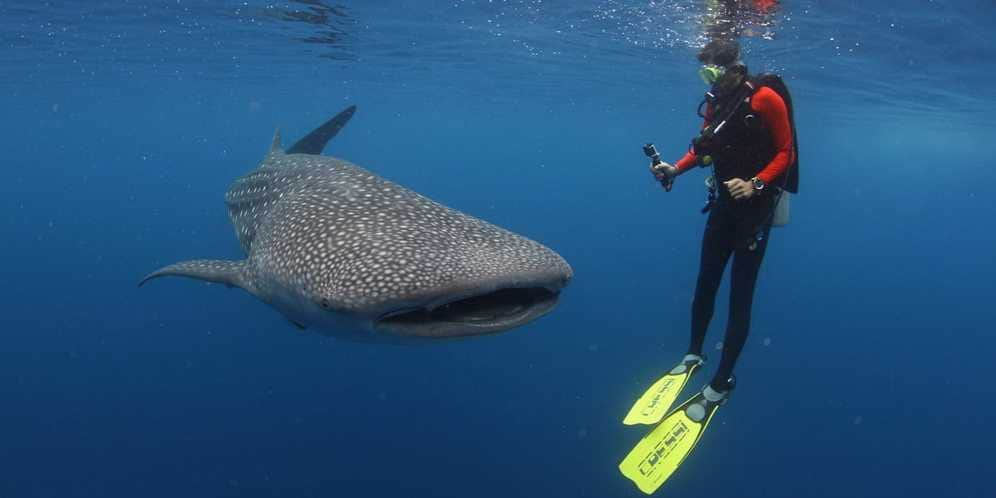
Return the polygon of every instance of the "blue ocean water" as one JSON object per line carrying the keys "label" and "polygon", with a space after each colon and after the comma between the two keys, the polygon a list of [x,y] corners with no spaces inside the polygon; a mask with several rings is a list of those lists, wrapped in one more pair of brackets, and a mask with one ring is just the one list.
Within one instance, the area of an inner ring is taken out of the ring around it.
{"label": "blue ocean water", "polygon": [[[715,1],[501,1],[253,2],[178,1],[0,2],[0,131],[5,149],[0,186],[2,342],[0,353],[0,497],[372,497],[643,496],[615,467],[644,431],[619,423],[634,398],[685,353],[702,226],[703,172],[683,176],[668,194],[648,176],[640,145],[653,140],[668,160],[678,159],[700,122],[694,111],[704,90],[693,54],[704,43]],[[658,496],[789,497],[991,497],[994,352],[992,186],[996,61],[996,6],[990,1],[783,1],[765,14],[746,9],[734,25],[751,69],[778,71],[793,90],[800,146],[802,191],[793,200],[793,223],[773,233],[757,290],[752,331],[737,370],[740,385],[696,450]],[[278,125],[289,142],[353,103],[359,112],[326,150],[447,204],[543,242],[565,256],[577,273],[555,312],[521,329],[485,338],[415,346],[360,345],[295,330],[277,313],[244,292],[177,279],[135,288],[143,274],[178,259],[241,257],[221,198],[231,182],[260,162]],[[725,322],[725,290],[707,342],[714,368]]]}

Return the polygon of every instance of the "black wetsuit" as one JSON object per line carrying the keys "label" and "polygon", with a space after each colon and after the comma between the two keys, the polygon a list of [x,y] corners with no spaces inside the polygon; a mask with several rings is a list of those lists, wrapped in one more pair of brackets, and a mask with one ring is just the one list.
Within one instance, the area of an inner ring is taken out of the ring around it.
{"label": "black wetsuit", "polygon": [[707,329],[714,313],[714,303],[728,259],[733,256],[730,292],[729,315],[720,364],[711,384],[714,389],[724,391],[729,389],[728,381],[732,376],[734,366],[748,336],[753,298],[757,277],[766,249],[769,232],[768,218],[773,202],[771,195],[757,195],[745,201],[735,201],[721,188],[722,192],[710,212],[703,236],[700,266],[692,308],[692,334],[689,352],[701,356]]}
{"label": "black wetsuit", "polygon": [[[714,313],[714,302],[727,263],[732,256],[729,316],[719,367],[710,384],[716,390],[725,391],[731,388],[733,369],[744,346],[749,332],[753,297],[759,270],[765,254],[772,217],[780,186],[792,192],[797,191],[795,131],[791,123],[791,101],[785,102],[770,89],[756,86],[719,105],[736,110],[726,118],[723,131],[716,133],[708,152],[713,158],[715,180],[718,187],[718,197],[712,205],[702,241],[700,267],[692,309],[692,329],[689,353],[701,356],[706,332]],[[755,176],[762,177],[776,184],[754,193],[748,200],[733,200],[723,182],[736,178],[745,180]],[[687,168],[696,161],[696,154],[691,152],[681,162],[680,168]]]}

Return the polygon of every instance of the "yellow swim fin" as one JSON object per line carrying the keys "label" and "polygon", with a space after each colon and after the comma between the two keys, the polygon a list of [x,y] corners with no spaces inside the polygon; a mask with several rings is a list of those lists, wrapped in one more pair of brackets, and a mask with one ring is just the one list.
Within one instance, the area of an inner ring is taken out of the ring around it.
{"label": "yellow swim fin", "polygon": [[652,494],[674,473],[695,447],[716,411],[725,402],[729,395],[729,391],[722,393],[707,387],[673,411],[655,428],[643,438],[619,464],[619,468],[623,475],[632,480],[640,490],[647,494]]}
{"label": "yellow swim fin", "polygon": [[681,363],[676,366],[668,373],[655,382],[633,405],[623,420],[624,425],[649,424],[656,424],[662,419],[676,399],[693,373],[704,363],[704,359],[700,356],[690,354],[685,356]]}

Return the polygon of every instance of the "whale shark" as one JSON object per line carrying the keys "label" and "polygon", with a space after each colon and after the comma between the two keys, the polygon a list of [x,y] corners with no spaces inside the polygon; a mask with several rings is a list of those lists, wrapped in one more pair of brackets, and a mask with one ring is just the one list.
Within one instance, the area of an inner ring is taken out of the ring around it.
{"label": "whale shark", "polygon": [[342,159],[321,155],[328,142],[346,125],[357,109],[352,105],[283,151],[278,128],[267,154],[255,169],[234,181],[224,199],[245,260],[192,260],[172,264],[148,274],[138,285],[163,276],[186,277],[240,288],[279,311],[297,327],[313,329],[325,335],[364,341],[415,338],[448,338],[491,334],[519,327],[553,311],[574,270],[558,253],[535,241],[439,203]]}

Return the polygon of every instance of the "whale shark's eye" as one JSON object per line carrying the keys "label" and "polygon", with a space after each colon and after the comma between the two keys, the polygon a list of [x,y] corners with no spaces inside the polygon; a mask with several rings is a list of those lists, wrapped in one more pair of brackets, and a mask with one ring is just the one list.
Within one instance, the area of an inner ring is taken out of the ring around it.
{"label": "whale shark's eye", "polygon": [[324,297],[320,302],[321,307],[325,309],[328,309],[330,306],[328,299],[324,299]]}

